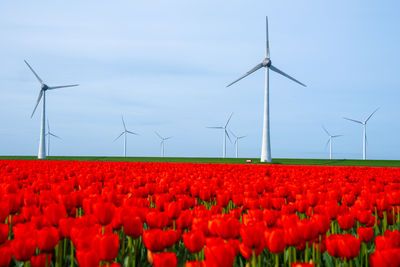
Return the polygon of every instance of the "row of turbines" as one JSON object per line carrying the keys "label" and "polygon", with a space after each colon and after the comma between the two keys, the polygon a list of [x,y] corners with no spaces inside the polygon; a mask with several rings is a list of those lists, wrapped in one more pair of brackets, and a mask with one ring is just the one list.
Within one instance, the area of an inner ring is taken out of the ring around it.
{"label": "row of turbines", "polygon": [[[226,86],[229,87],[246,77],[260,69],[265,67],[265,86],[263,122],[263,127],[261,147],[261,162],[271,162],[272,158],[271,152],[270,133],[270,111],[269,104],[270,100],[269,91],[269,69],[293,81],[302,86],[306,87],[306,85],[287,74],[273,65],[270,56],[268,25],[268,17],[266,17],[266,54],[264,60],[258,64],[236,80]],[[32,117],[41,99],[43,99],[43,104],[41,120],[41,126],[39,146],[38,158],[42,159],[46,157],[45,132],[45,98],[47,90],[52,90],[62,88],[78,86],[77,84],[58,86],[50,86],[46,85],[29,64],[25,61],[26,64],[36,77],[40,83],[41,87],[37,101],[31,117]],[[223,129],[223,157],[226,157],[226,136],[230,139],[227,127],[232,115],[232,113],[227,122],[224,126],[210,127],[208,128],[219,129]],[[371,114],[364,122],[346,118],[351,121],[362,124],[364,128],[363,159],[366,158],[366,131],[365,127],[367,122],[373,114]],[[126,156],[126,152],[127,134],[137,134],[129,131],[126,128],[125,122],[123,121],[124,130],[116,139],[116,140],[124,134],[124,156]],[[156,134],[161,140],[161,155],[164,155],[164,145],[165,141],[172,137],[164,138],[156,132]],[[238,157],[238,140],[243,138],[246,136],[236,136],[232,133],[235,138],[236,154]],[[329,136],[329,142],[332,148],[332,138],[339,137],[330,135],[328,131],[325,130]]]}

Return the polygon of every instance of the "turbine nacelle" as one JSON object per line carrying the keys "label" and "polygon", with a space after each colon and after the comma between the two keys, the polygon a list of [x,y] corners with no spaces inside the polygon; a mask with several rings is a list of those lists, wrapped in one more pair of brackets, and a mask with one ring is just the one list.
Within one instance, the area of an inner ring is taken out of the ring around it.
{"label": "turbine nacelle", "polygon": [[270,67],[272,63],[270,59],[269,58],[265,58],[262,62],[262,66],[265,67]]}
{"label": "turbine nacelle", "polygon": [[48,87],[47,85],[43,83],[41,86],[41,90],[45,91],[49,89],[49,85]]}

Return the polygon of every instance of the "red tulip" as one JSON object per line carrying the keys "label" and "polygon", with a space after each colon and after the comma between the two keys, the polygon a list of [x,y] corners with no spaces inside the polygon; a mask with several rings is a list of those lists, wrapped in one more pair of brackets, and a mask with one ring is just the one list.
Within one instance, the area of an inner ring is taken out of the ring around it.
{"label": "red tulip", "polygon": [[9,246],[1,245],[0,248],[0,267],[8,267],[11,261],[12,256],[12,252],[10,247]]}
{"label": "red tulip", "polygon": [[312,263],[305,263],[295,262],[297,263],[292,263],[291,267],[313,267],[316,266]]}
{"label": "red tulip", "polygon": [[17,260],[22,262],[29,261],[30,259],[33,255],[35,251],[36,247],[36,243],[34,239],[32,238],[27,238],[23,239],[15,239],[10,243],[14,258]]}
{"label": "red tulip", "polygon": [[76,251],[76,258],[78,263],[80,267],[98,267],[100,262],[100,259],[97,253],[93,250],[83,251],[84,250],[80,250]]}
{"label": "red tulip", "polygon": [[240,236],[244,245],[249,248],[252,249],[256,249],[256,248],[260,249],[262,246],[262,251],[264,248],[264,237],[263,235],[264,231],[263,227],[259,224],[252,224],[245,226],[246,225],[242,225],[240,228]]}
{"label": "red tulip", "polygon": [[373,229],[372,227],[359,227],[357,230],[358,235],[361,242],[365,242],[366,243],[370,242],[372,239],[374,234]]}
{"label": "red tulip", "polygon": [[8,241],[9,229],[9,225],[7,224],[0,223],[0,245],[4,243],[7,239]]}
{"label": "red tulip", "polygon": [[212,247],[206,246],[205,249],[205,258],[206,266],[209,267],[232,267],[236,255],[233,247],[228,244],[221,244],[223,245],[211,246]]}
{"label": "red tulip", "polygon": [[58,243],[60,238],[59,239],[59,234],[58,230],[54,227],[46,227],[39,230],[37,231],[36,238],[38,248],[42,251],[47,253],[52,251]]}
{"label": "red tulip", "polygon": [[176,267],[177,265],[177,258],[175,254],[176,253],[168,252],[160,252],[162,253],[157,253],[153,254],[153,266],[156,267]]}
{"label": "red tulip", "polygon": [[143,242],[146,248],[151,251],[154,252],[158,252],[163,251],[166,246],[164,236],[165,236],[163,231],[159,229],[152,229],[148,230],[143,231]]}
{"label": "red tulip", "polygon": [[196,231],[194,231],[186,233],[183,234],[183,241],[186,248],[192,253],[196,253],[202,250],[205,244],[205,238],[203,232],[202,232],[198,230]]}
{"label": "red tulip", "polygon": [[118,234],[112,233],[106,233],[102,235],[98,235],[95,240],[95,248],[97,249],[97,253],[99,256],[100,260],[104,261],[109,262],[113,260],[117,257],[119,249],[119,238]]}
{"label": "red tulip", "polygon": [[115,211],[115,205],[111,202],[97,202],[93,204],[93,213],[96,217],[101,225],[106,225],[110,224],[113,219]]}
{"label": "red tulip", "polygon": [[60,204],[53,203],[48,206],[44,208],[44,214],[53,226],[59,227],[59,220],[67,217],[67,213],[64,205]]}
{"label": "red tulip", "polygon": [[124,230],[124,231],[126,234],[134,239],[138,238],[142,235],[143,231],[143,224],[140,218],[141,217],[135,216],[137,217],[125,216],[122,219]]}
{"label": "red tulip", "polygon": [[240,243],[239,246],[239,250],[241,254],[245,259],[249,259],[252,258],[253,254],[253,250],[254,250],[256,258],[259,254],[261,254],[264,249],[264,247],[262,246],[257,247],[253,249],[246,246],[244,243]]}
{"label": "red tulip", "polygon": [[181,230],[178,230],[168,229],[164,231],[163,230],[163,234],[165,241],[164,243],[166,248],[172,247],[174,244],[180,241],[182,233]]}
{"label": "red tulip", "polygon": [[395,248],[397,249],[392,249],[380,250],[378,249],[373,252],[375,253],[370,254],[369,261],[370,266],[372,267],[395,266],[399,266],[400,260],[400,248]]}
{"label": "red tulip", "polygon": [[273,230],[268,230],[264,232],[265,242],[267,248],[273,253],[278,254],[283,252],[286,246],[286,245],[284,241],[284,231],[281,229],[271,229]]}
{"label": "red tulip", "polygon": [[168,218],[172,220],[176,220],[179,216],[181,211],[181,208],[179,202],[172,202],[168,204],[166,209],[168,217]]}
{"label": "red tulip", "polygon": [[204,262],[194,261],[186,261],[185,263],[185,267],[202,267],[206,265],[202,264]]}
{"label": "red tulip", "polygon": [[354,217],[349,212],[348,214],[340,215],[337,218],[338,223],[341,229],[345,230],[346,231],[351,229],[354,225]]}
{"label": "red tulip", "polygon": [[[36,256],[32,256],[30,260],[30,263],[32,267],[43,267],[50,266],[52,255],[53,254],[40,254]],[[47,261],[47,265],[46,263]]]}
{"label": "red tulip", "polygon": [[166,212],[148,212],[146,216],[146,221],[149,228],[157,228],[162,229],[166,227],[168,223],[168,217]]}

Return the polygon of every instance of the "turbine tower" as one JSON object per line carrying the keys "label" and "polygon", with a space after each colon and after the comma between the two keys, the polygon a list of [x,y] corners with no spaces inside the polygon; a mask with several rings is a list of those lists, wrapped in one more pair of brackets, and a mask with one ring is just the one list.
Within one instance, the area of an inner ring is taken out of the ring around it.
{"label": "turbine tower", "polygon": [[122,117],[122,121],[124,129],[124,130],[118,137],[114,139],[114,142],[118,139],[123,135],[124,135],[124,157],[126,157],[127,147],[127,134],[130,133],[128,134],[138,135],[137,133],[127,130],[123,117],[124,116],[120,116]]}
{"label": "turbine tower", "polygon": [[342,136],[343,135],[332,135],[328,132],[324,126],[322,126],[323,129],[329,137],[328,142],[327,140],[326,147],[329,143],[330,151],[329,149],[330,153],[329,153],[330,155],[330,160],[332,160],[332,139],[335,138]]}
{"label": "turbine tower", "polygon": [[361,124],[363,128],[363,160],[366,160],[366,143],[367,139],[366,130],[366,126],[368,121],[374,114],[379,108],[378,108],[370,114],[365,121],[360,121],[344,117],[343,118],[350,121]]}
{"label": "turbine tower", "polygon": [[78,86],[78,84],[59,86],[50,86],[46,85],[43,81],[28,63],[25,59],[24,61],[40,83],[41,87],[38,98],[33,111],[31,115],[31,119],[32,118],[39,103],[42,98],[43,98],[42,114],[41,115],[41,124],[40,137],[39,144],[38,159],[42,159],[46,158],[46,154],[45,133],[45,123],[46,117],[45,113],[46,99],[46,91],[56,89],[70,87]]}
{"label": "turbine tower", "polygon": [[235,140],[234,144],[235,146],[235,155],[237,159],[238,157],[238,141],[241,139],[245,138],[247,136],[236,136],[230,129],[231,134],[234,136]]}
{"label": "turbine tower", "polygon": [[233,114],[232,112],[231,114],[225,125],[226,126],[209,127],[206,128],[215,129],[222,129],[224,130],[223,135],[223,158],[226,158],[226,135],[229,139],[231,143],[231,140],[227,130],[227,127],[231,118]]}
{"label": "turbine tower", "polygon": [[261,68],[265,67],[265,88],[264,109],[263,128],[262,141],[261,158],[261,162],[271,162],[271,157],[270,134],[270,125],[269,102],[269,69],[305,87],[307,86],[290,76],[271,64],[269,47],[268,28],[268,17],[266,17],[266,58],[260,63],[246,73],[242,76],[228,85],[226,86],[228,87],[251,74]]}
{"label": "turbine tower", "polygon": [[165,141],[172,138],[172,136],[164,138],[157,132],[154,133],[161,139],[160,143],[161,151],[161,157],[164,157],[165,153],[164,155],[165,149]]}
{"label": "turbine tower", "polygon": [[54,134],[50,131],[50,125],[48,119],[47,122],[48,132],[46,133],[48,145],[47,146],[47,156],[50,156],[50,139],[51,139],[50,137],[52,136],[56,138],[61,139],[60,137]]}

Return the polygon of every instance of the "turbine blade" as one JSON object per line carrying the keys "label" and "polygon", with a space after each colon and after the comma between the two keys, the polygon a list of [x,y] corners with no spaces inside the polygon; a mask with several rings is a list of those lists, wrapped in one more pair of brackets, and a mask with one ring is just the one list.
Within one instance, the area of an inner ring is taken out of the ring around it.
{"label": "turbine blade", "polygon": [[174,136],[169,136],[171,137],[164,138],[164,140],[167,140],[172,138]]}
{"label": "turbine blade", "polygon": [[238,137],[238,139],[241,139],[247,137],[247,135],[243,136]]}
{"label": "turbine blade", "polygon": [[239,81],[249,75],[261,68],[263,67],[262,63],[261,63],[257,65],[253,68],[247,72],[239,78],[226,86],[227,87],[228,87]]}
{"label": "turbine blade", "polygon": [[344,119],[355,122],[360,124],[364,124],[360,121],[356,120],[344,117],[342,118]]}
{"label": "turbine blade", "polygon": [[344,135],[333,135],[335,136],[330,136],[333,138],[340,137]]}
{"label": "turbine blade", "polygon": [[60,137],[52,133],[49,133],[50,135],[59,139],[62,139]]}
{"label": "turbine blade", "polygon": [[225,128],[226,128],[228,124],[231,119],[231,118],[233,115],[233,113],[231,113],[231,114],[226,124],[225,123]]}
{"label": "turbine blade", "polygon": [[29,64],[25,59],[24,61],[26,64],[30,69],[36,77],[38,81],[42,84],[43,84],[43,81],[42,80],[38,75]]}
{"label": "turbine blade", "polygon": [[214,129],[224,129],[224,127],[207,127],[205,128]]}
{"label": "turbine blade", "polygon": [[79,86],[79,84],[74,84],[72,85],[68,85],[58,86],[54,86],[48,87],[48,90],[50,90],[62,88],[72,87]]}
{"label": "turbine blade", "polygon": [[230,142],[231,144],[232,142],[232,141],[227,130],[225,128],[225,133],[227,136]]}
{"label": "turbine blade", "polygon": [[330,135],[330,134],[323,125],[322,128],[325,132],[326,132],[329,137]]}
{"label": "turbine blade", "polygon": [[274,71],[280,74],[293,81],[305,87],[306,87],[306,85],[295,79],[282,71],[275,67],[276,66],[271,65],[269,68]]}
{"label": "turbine blade", "polygon": [[32,118],[34,114],[41,99],[43,94],[43,90],[40,90],[40,92],[35,106],[33,111],[31,115],[31,119]]}
{"label": "turbine blade", "polygon": [[124,128],[125,132],[126,131],[126,127],[122,114],[121,116]]}
{"label": "turbine blade", "polygon": [[50,134],[50,126],[48,118],[47,121],[48,131]]}
{"label": "turbine blade", "polygon": [[159,133],[155,131],[155,133],[162,141],[163,139],[163,138]]}
{"label": "turbine blade", "polygon": [[113,140],[113,142],[114,142],[121,137],[124,133],[123,131],[118,137]]}
{"label": "turbine blade", "polygon": [[268,16],[266,16],[266,58],[270,58],[269,47],[269,40],[268,25]]}
{"label": "turbine blade", "polygon": [[139,135],[137,133],[133,132],[127,130],[126,132],[134,135]]}
{"label": "turbine blade", "polygon": [[330,141],[330,140],[329,138],[325,146],[325,150],[326,150]]}
{"label": "turbine blade", "polygon": [[365,123],[373,116],[375,112],[379,110],[380,107],[379,107],[372,113],[371,114],[365,121]]}
{"label": "turbine blade", "polygon": [[229,131],[235,138],[239,138],[230,130]]}

